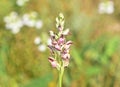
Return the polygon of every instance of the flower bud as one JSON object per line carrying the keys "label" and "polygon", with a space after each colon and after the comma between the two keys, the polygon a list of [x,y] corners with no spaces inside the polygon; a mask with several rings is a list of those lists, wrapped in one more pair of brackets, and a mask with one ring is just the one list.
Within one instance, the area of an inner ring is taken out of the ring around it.
{"label": "flower bud", "polygon": [[51,36],[55,36],[53,31],[49,31],[50,35]]}
{"label": "flower bud", "polygon": [[62,19],[64,19],[64,15],[61,13],[59,13],[59,17]]}
{"label": "flower bud", "polygon": [[64,35],[68,35],[69,33],[69,29],[65,29],[67,30],[64,30],[62,34]]}

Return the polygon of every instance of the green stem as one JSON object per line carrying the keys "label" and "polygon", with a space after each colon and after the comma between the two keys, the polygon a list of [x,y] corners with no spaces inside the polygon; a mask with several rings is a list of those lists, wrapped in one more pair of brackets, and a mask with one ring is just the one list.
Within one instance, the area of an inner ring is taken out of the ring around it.
{"label": "green stem", "polygon": [[64,67],[61,67],[59,72],[59,76],[58,87],[62,87],[62,82],[64,70]]}

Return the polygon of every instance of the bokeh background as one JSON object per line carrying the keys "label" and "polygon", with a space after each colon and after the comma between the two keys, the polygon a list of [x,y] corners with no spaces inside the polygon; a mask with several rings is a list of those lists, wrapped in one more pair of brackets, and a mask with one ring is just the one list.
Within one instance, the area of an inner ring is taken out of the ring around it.
{"label": "bokeh background", "polygon": [[63,87],[120,87],[120,0],[0,0],[0,87],[56,87],[57,82],[58,78],[58,73],[56,69],[51,67],[50,63],[48,61],[48,57],[50,54],[47,45],[50,42],[48,32],[51,30],[56,30],[55,25],[55,19],[61,11],[65,17],[65,28],[70,28],[71,33],[68,39],[70,39],[74,42],[71,48],[71,54],[70,65],[66,68],[63,81]]}

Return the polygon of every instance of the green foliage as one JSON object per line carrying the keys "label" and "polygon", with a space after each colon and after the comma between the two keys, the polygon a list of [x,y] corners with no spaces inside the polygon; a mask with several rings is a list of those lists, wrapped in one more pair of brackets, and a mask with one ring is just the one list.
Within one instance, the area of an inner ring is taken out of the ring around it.
{"label": "green foliage", "polygon": [[101,68],[100,67],[92,66],[93,67],[88,67],[87,71],[86,69],[86,74],[89,76],[97,75],[101,72]]}
{"label": "green foliage", "polygon": [[118,37],[114,37],[112,38],[107,42],[106,46],[105,55],[110,56],[108,57],[112,56],[113,53],[116,52],[116,51],[118,47],[120,42]]}
{"label": "green foliage", "polygon": [[78,49],[72,48],[71,54],[73,54],[72,57],[75,62],[76,63],[78,67],[80,67],[82,63],[82,59],[80,55],[79,51],[76,50]]}
{"label": "green foliage", "polygon": [[37,78],[30,81],[31,82],[24,86],[25,87],[48,87],[48,84],[53,78],[52,74],[48,74],[48,75],[40,77],[41,78]]}
{"label": "green foliage", "polygon": [[13,4],[11,1],[7,0],[1,0],[0,7],[1,5],[0,14],[0,21],[2,21],[4,16],[9,13],[12,9],[13,7],[12,8]]}
{"label": "green foliage", "polygon": [[117,52],[118,46],[119,48],[119,42],[120,44],[119,39],[118,37],[114,37],[112,38],[108,41],[106,42],[103,54],[101,56],[101,62],[104,64],[108,63],[110,59],[115,52]]}
{"label": "green foliage", "polygon": [[6,69],[6,62],[8,54],[8,52],[9,48],[7,42],[6,44],[5,40],[2,40],[2,43],[0,47],[0,76],[5,76],[7,74]]}

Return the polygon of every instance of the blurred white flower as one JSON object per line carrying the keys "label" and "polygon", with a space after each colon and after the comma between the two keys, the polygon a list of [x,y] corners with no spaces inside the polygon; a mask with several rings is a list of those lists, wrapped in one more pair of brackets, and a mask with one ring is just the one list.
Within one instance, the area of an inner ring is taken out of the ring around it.
{"label": "blurred white flower", "polygon": [[37,28],[35,29],[41,29],[41,28],[43,24],[41,20],[37,20],[39,21],[36,21],[35,27]]}
{"label": "blurred white flower", "polygon": [[37,45],[41,43],[41,38],[40,37],[36,37],[34,41],[35,44]]}
{"label": "blurred white flower", "polygon": [[17,0],[16,3],[18,6],[22,6],[27,2],[30,0]]}
{"label": "blurred white flower", "polygon": [[17,12],[11,12],[8,16],[4,17],[4,22],[8,23],[11,22],[11,19],[16,19],[18,16]]}
{"label": "blurred white flower", "polygon": [[98,8],[98,12],[101,14],[105,13],[106,9],[105,11],[105,2],[104,4],[103,2],[99,4]]}
{"label": "blurred white flower", "polygon": [[37,18],[38,14],[36,12],[26,13],[22,16],[19,16],[17,12],[11,12],[8,16],[4,17],[4,20],[6,29],[7,29],[11,30],[13,34],[14,34],[18,33],[23,26],[31,27],[35,27],[37,29],[41,29],[43,25],[43,24],[42,20],[38,19]]}
{"label": "blurred white flower", "polygon": [[27,14],[29,13],[23,15],[22,19],[23,17],[23,21],[24,25],[28,26],[29,27],[34,27],[38,29],[40,29],[41,28],[43,24],[41,20],[37,20],[37,18],[38,14],[35,12],[30,12],[32,13]]}
{"label": "blurred white flower", "polygon": [[18,33],[23,26],[23,24],[22,20],[18,15],[16,12],[11,12],[8,16],[4,17],[4,21],[6,24],[5,23],[6,28],[11,30],[13,34],[14,34]]}
{"label": "blurred white flower", "polygon": [[100,14],[104,14],[104,13],[108,14],[112,14],[114,11],[114,2],[112,1],[104,1],[106,2],[101,2],[98,7],[98,11]]}
{"label": "blurred white flower", "polygon": [[23,21],[24,25],[28,26],[29,27],[34,27],[35,25],[36,20],[35,22],[35,20],[36,16],[31,13],[29,14],[24,14],[23,17]]}
{"label": "blurred white flower", "polygon": [[50,38],[48,38],[47,43],[47,45],[52,45],[52,42]]}
{"label": "blurred white flower", "polygon": [[44,52],[46,49],[46,45],[42,44],[38,46],[38,50],[42,52]]}
{"label": "blurred white flower", "polygon": [[110,2],[109,0],[107,8],[106,13],[111,14],[114,12],[114,4],[111,0]]}
{"label": "blurred white flower", "polygon": [[13,34],[18,34],[16,33],[20,32],[20,29],[18,28],[14,29],[11,30]]}

